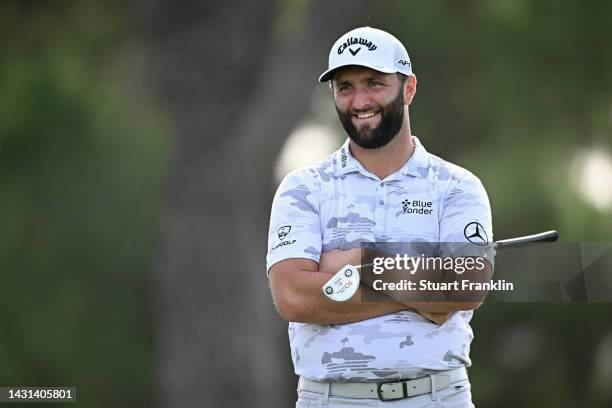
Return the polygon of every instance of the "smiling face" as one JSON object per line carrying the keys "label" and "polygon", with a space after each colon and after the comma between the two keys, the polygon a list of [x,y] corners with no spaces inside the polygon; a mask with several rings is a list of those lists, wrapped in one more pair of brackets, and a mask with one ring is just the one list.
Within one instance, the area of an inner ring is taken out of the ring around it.
{"label": "smiling face", "polygon": [[358,145],[364,148],[379,148],[385,146],[395,137],[402,127],[404,120],[405,93],[406,89],[403,81],[398,74],[386,74],[367,68],[354,66],[345,68],[335,74],[333,81],[333,87],[335,103],[339,118],[345,130],[351,139]]}

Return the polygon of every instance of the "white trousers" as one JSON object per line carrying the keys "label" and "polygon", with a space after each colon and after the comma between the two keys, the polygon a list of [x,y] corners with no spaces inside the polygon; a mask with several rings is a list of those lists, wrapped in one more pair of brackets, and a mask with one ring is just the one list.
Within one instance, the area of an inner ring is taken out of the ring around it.
{"label": "white trousers", "polygon": [[471,398],[471,387],[468,379],[450,384],[447,388],[435,392],[435,394],[424,394],[397,400],[387,401],[381,401],[378,399],[361,399],[341,397],[316,393],[308,391],[298,391],[298,399],[296,403],[296,408],[334,408],[357,407],[377,407],[400,408],[474,408]]}

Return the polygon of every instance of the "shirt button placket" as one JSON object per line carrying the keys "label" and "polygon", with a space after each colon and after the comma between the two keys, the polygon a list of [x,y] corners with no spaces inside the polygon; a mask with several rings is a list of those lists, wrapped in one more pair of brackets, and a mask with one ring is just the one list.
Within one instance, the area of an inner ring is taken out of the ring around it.
{"label": "shirt button placket", "polygon": [[376,229],[379,235],[384,232],[385,224],[385,216],[386,210],[384,206],[386,197],[385,196],[385,185],[382,181],[377,188],[377,193],[376,202],[377,204],[375,210],[375,217]]}

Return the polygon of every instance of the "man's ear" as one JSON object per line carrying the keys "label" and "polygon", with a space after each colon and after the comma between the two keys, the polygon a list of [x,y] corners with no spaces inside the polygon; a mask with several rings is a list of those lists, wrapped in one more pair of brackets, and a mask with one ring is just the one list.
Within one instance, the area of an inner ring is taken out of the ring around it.
{"label": "man's ear", "polygon": [[413,99],[416,92],[416,88],[417,82],[416,76],[412,75],[411,75],[406,78],[403,88],[404,94],[404,101],[405,105],[409,105],[411,104]]}
{"label": "man's ear", "polygon": [[336,99],[336,95],[335,93],[333,79],[329,81],[329,87],[331,94],[333,100],[335,101]]}

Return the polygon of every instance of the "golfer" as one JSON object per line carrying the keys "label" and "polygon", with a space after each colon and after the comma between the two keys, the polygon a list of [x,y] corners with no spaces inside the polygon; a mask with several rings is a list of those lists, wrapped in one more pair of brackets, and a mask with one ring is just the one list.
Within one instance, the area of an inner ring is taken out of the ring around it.
{"label": "golfer", "polygon": [[299,377],[297,407],[382,407],[472,407],[467,369],[471,364],[469,352],[473,335],[469,322],[480,302],[362,302],[359,292],[347,302],[335,302],[322,295],[322,287],[343,265],[360,265],[360,243],[461,243],[461,255],[471,256],[470,248],[493,240],[490,204],[480,180],[470,172],[429,153],[419,139],[411,133],[409,110],[415,96],[417,82],[408,53],[400,41],[389,33],[371,27],[361,27],[342,35],[331,48],[328,68],[320,77],[321,82],[329,81],[338,117],[349,138],[339,149],[318,164],[291,172],[281,183],[273,201],[270,224],[267,268],[272,294],[278,311],[289,324],[289,339],[295,372]]}

